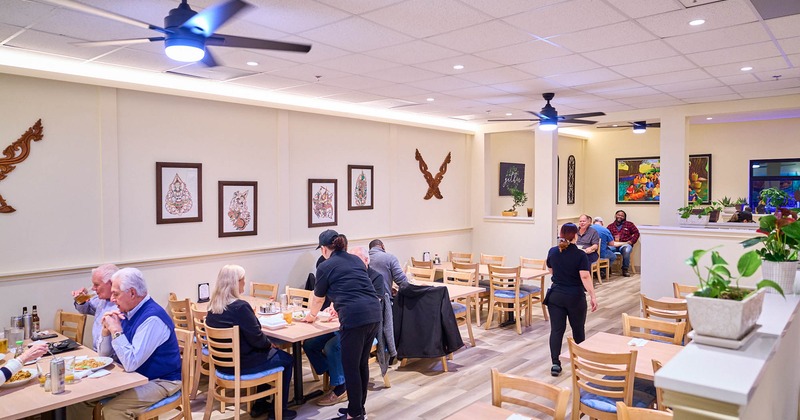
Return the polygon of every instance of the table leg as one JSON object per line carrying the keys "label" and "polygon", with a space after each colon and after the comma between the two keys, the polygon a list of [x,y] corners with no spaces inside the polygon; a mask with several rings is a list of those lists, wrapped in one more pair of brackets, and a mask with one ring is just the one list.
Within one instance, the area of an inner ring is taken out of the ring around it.
{"label": "table leg", "polygon": [[66,412],[66,407],[63,407],[55,409],[52,412],[54,420],[66,420],[67,417]]}
{"label": "table leg", "polygon": [[307,401],[322,395],[323,393],[320,389],[306,395],[304,392],[302,369],[302,342],[298,341],[293,343],[292,344],[292,349],[294,360],[293,374],[294,378],[294,399],[288,402],[289,406],[298,406],[303,404]]}

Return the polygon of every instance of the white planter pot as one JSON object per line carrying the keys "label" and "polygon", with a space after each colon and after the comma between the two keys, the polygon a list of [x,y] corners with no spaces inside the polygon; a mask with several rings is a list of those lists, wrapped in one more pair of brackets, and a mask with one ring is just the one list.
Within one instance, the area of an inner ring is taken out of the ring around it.
{"label": "white planter pot", "polygon": [[694,296],[693,294],[686,297],[690,321],[693,329],[699,334],[706,336],[735,340],[741,339],[755,324],[761,313],[764,296],[764,288],[740,301],[721,299],[716,299]]}
{"label": "white planter pot", "polygon": [[689,225],[707,225],[709,222],[709,215],[698,216],[696,215],[692,215],[685,219],[682,219],[682,224]]}
{"label": "white planter pot", "polygon": [[[794,285],[797,272],[798,262],[796,261],[783,262],[763,261],[762,266],[762,275],[763,279],[768,279],[776,282],[783,290],[785,294],[794,294]],[[778,293],[774,289],[768,288],[767,293]]]}

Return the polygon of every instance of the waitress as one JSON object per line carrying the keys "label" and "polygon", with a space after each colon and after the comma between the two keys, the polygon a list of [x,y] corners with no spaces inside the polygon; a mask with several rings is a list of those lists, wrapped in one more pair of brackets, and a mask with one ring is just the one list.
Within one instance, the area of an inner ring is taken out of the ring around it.
{"label": "waitress", "polygon": [[338,315],[340,322],[340,336],[345,383],[349,401],[347,409],[340,409],[341,419],[363,419],[365,415],[365,405],[369,380],[369,370],[368,363],[370,350],[378,332],[382,314],[379,301],[368,275],[364,264],[359,257],[346,252],[346,239],[333,230],[326,230],[320,234],[318,248],[326,260],[317,267],[315,288],[306,322],[314,322],[327,295]]}

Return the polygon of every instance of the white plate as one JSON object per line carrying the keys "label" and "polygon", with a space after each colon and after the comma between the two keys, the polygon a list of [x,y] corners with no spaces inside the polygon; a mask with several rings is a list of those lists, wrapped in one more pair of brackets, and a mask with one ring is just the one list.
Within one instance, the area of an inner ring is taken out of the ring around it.
{"label": "white plate", "polygon": [[740,348],[756,335],[755,334],[761,325],[755,324],[747,334],[741,340],[734,340],[715,337],[706,336],[698,334],[694,331],[689,332],[687,336],[697,343],[718,347],[733,349],[735,350]]}
{"label": "white plate", "polygon": [[264,312],[258,311],[257,314],[260,315],[264,316],[275,315],[280,313],[280,311],[268,312]]}
{"label": "white plate", "polygon": [[103,357],[100,356],[96,357],[91,357],[74,360],[74,364],[79,364],[83,361],[91,359],[104,364],[100,366],[94,367],[89,369],[81,368],[77,368],[73,369],[77,372],[81,372],[87,370],[95,371],[104,368],[114,362],[111,357]]}
{"label": "white plate", "polygon": [[293,319],[296,320],[304,320],[308,312],[307,310],[303,310],[301,311],[297,311],[293,312]]}
{"label": "white plate", "polygon": [[38,372],[34,369],[22,369],[23,371],[27,371],[32,374],[29,378],[17,381],[11,382],[7,382],[1,385],[0,387],[5,388],[10,388],[23,386],[38,376]]}

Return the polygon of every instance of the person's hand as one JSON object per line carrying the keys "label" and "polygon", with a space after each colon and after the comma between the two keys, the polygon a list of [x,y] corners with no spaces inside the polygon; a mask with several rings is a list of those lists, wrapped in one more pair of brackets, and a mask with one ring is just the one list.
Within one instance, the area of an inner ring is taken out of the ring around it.
{"label": "person's hand", "polygon": [[47,343],[43,342],[37,342],[32,344],[32,346],[23,352],[17,359],[24,364],[34,360],[42,356],[46,352],[48,348]]}
{"label": "person's hand", "polygon": [[325,310],[322,311],[331,315],[331,319],[335,319],[338,318],[338,314],[336,310],[333,307],[333,305],[329,305]]}
{"label": "person's hand", "polygon": [[310,312],[304,317],[303,322],[309,323],[313,323],[317,318],[317,316],[316,315],[312,315]]}
{"label": "person's hand", "polygon": [[108,311],[104,316],[102,321],[105,328],[112,334],[116,332],[122,331],[121,323],[121,319],[124,319],[124,315],[117,311]]}
{"label": "person's hand", "polygon": [[79,295],[88,294],[88,292],[86,288],[81,288],[81,289],[70,292],[72,293],[72,297],[75,298],[79,296]]}
{"label": "person's hand", "polygon": [[597,309],[597,305],[596,296],[592,295],[590,298],[591,308],[591,312],[595,312]]}

